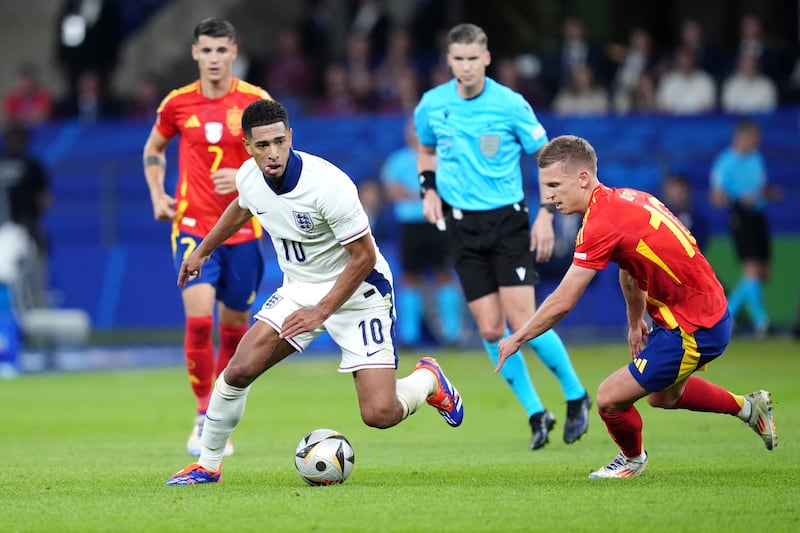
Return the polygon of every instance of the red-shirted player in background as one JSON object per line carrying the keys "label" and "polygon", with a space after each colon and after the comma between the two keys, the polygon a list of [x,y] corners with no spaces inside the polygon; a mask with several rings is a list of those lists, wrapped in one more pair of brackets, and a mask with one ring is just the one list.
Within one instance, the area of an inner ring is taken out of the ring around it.
{"label": "red-shirted player in background", "polygon": [[[556,325],[575,305],[598,270],[604,270],[610,261],[619,264],[621,286],[626,302],[629,328],[628,339],[633,360],[603,380],[597,392],[597,406],[610,434],[622,451],[612,462],[589,475],[594,478],[616,478],[637,476],[645,472],[648,456],[642,445],[642,418],[633,403],[645,396],[653,407],[731,414],[738,417],[758,433],[769,451],[777,445],[770,393],[762,390],[743,396],[734,394],[693,374],[723,353],[731,337],[731,320],[723,289],[712,268],[701,253],[692,235],[662,203],[650,194],[638,190],[608,188],[598,181],[596,152],[586,140],[573,136],[561,136],[550,141],[538,155],[539,176],[546,198],[563,214],[580,213],[584,215],[583,225],[577,236],[573,262],[559,285],[524,326],[500,342],[498,367],[524,343]],[[645,310],[652,317],[653,329],[649,332],[644,317]]]}
{"label": "red-shirted player in background", "polygon": [[[156,121],[143,149],[144,169],[156,220],[172,222],[171,242],[176,272],[183,260],[209,232],[232,199],[236,197],[235,176],[240,165],[249,158],[242,142],[241,116],[245,108],[255,100],[271,98],[267,91],[232,76],[231,67],[237,53],[234,27],[227,20],[205,19],[196,26],[191,51],[199,70],[199,80],[170,92],[158,108]],[[192,455],[200,455],[202,428],[215,377],[224,369],[249,325],[252,302],[260,282],[263,266],[258,240],[261,236],[261,227],[251,221],[219,248],[203,268],[201,276],[188,282],[182,291],[185,320],[184,351],[190,382],[197,400],[197,418],[187,444],[187,451]],[[165,191],[166,147],[175,135],[179,135],[179,173],[175,197]],[[215,362],[212,338],[214,306],[218,300],[219,353]],[[229,441],[225,455],[233,454],[233,448]]]}

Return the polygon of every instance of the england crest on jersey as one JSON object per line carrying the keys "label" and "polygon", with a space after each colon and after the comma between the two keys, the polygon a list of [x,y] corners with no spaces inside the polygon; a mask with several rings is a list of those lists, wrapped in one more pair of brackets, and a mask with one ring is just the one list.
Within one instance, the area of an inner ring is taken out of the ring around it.
{"label": "england crest on jersey", "polygon": [[310,232],[314,228],[314,224],[310,213],[306,213],[293,211],[294,220],[298,228],[303,231]]}
{"label": "england crest on jersey", "polygon": [[223,124],[219,122],[209,122],[204,125],[205,136],[207,141],[212,144],[216,144],[221,140],[223,131]]}

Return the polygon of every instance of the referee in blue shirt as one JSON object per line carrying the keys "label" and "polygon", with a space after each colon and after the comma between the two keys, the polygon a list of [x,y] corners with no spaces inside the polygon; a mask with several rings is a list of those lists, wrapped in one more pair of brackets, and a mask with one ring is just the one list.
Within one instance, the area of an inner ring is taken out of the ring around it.
{"label": "referee in blue shirt", "polygon": [[[539,151],[547,141],[547,135],[529,103],[519,94],[486,76],[486,70],[491,60],[486,33],[474,24],[459,24],[448,33],[447,62],[455,78],[426,92],[417,106],[414,115],[415,127],[420,143],[418,166],[425,219],[447,232],[452,259],[467,301],[493,365],[498,361],[498,341],[509,333],[508,325],[515,330],[522,326],[535,310],[534,284],[538,282],[532,251],[536,250],[536,261],[549,260],[554,244],[553,205],[542,205],[531,229],[525,203],[520,161],[521,149],[531,154]],[[576,374],[561,339],[552,329],[528,342],[546,367],[557,376],[567,401],[567,417],[564,427],[564,439],[568,444],[577,441],[587,430],[591,399]],[[524,358],[518,352],[505,363],[500,372],[527,412],[532,429],[531,449],[541,449],[548,441],[548,434],[555,424],[555,416],[544,407],[532,384]]]}

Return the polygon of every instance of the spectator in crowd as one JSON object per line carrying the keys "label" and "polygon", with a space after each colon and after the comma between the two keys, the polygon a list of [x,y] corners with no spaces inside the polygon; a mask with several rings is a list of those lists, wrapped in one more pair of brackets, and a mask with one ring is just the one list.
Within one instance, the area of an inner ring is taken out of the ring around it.
{"label": "spectator in crowd", "polygon": [[586,63],[573,65],[569,81],[566,85],[559,89],[552,103],[552,107],[555,112],[562,115],[588,116],[606,115],[609,109],[609,95],[605,88],[599,84],[595,83],[594,75],[590,67]]}
{"label": "spectator in crowd", "polygon": [[677,46],[673,52],[673,56],[680,54],[682,50],[688,50],[694,59],[694,63],[698,69],[702,70],[711,75],[715,82],[723,75],[723,55],[707,42],[704,29],[700,22],[696,19],[691,17],[687,17],[680,22]]}
{"label": "spectator in crowd", "polygon": [[635,91],[641,75],[653,68],[656,58],[653,49],[651,34],[643,27],[635,27],[630,32],[628,45],[617,67],[612,84],[612,97],[615,102],[623,98],[629,99],[631,94]]}
{"label": "spectator in crowd", "polygon": [[[385,161],[380,171],[380,178],[400,226],[399,242],[400,246],[401,279],[397,289],[398,338],[402,346],[416,346],[421,340],[423,323],[427,323],[429,331],[444,345],[455,345],[461,335],[463,301],[460,290],[454,279],[448,255],[448,246],[446,234],[427,222],[422,211],[422,202],[419,196],[419,182],[417,170],[418,143],[412,120],[405,127],[406,146],[391,153]],[[426,309],[434,310],[425,314]]]}
{"label": "spectator in crowd", "polygon": [[327,0],[308,0],[299,23],[299,28],[304,55],[311,60],[317,72],[322,72],[327,64],[332,60],[333,41],[336,31],[335,16],[331,9],[330,4]]}
{"label": "spectator in crowd", "polygon": [[119,0],[62,0],[57,22],[57,58],[66,80],[68,99],[73,99],[80,89],[81,79],[87,71],[91,71],[98,79],[98,84],[102,87],[109,87],[110,77],[116,66],[123,35],[120,27]]}
{"label": "spectator in crowd", "polygon": [[662,200],[667,207],[678,218],[694,237],[698,247],[701,251],[705,249],[710,233],[708,221],[702,210],[695,205],[689,180],[683,175],[679,173],[673,173],[665,177],[662,188]]}
{"label": "spectator in crowd", "polygon": [[401,68],[395,72],[391,91],[381,91],[376,96],[376,111],[381,112],[403,113],[408,114],[412,113],[419,99],[421,93],[418,72],[411,68]]}
{"label": "spectator in crowd", "polygon": [[132,93],[123,106],[123,115],[127,118],[133,120],[152,120],[153,110],[157,108],[163,96],[163,91],[160,78],[154,72],[143,72],[137,79]]}
{"label": "spectator in crowd", "polygon": [[613,104],[614,109],[617,113],[624,114],[643,114],[654,113],[659,111],[656,82],[653,73],[649,71],[645,71],[640,74],[634,88],[627,92],[621,91],[615,94]]}
{"label": "spectator in crowd", "polygon": [[760,150],[761,130],[757,123],[747,119],[739,122],[734,129],[732,144],[718,155],[712,163],[710,184],[712,204],[729,211],[729,226],[733,239],[736,255],[742,267],[742,277],[728,296],[731,315],[736,319],[742,309],[746,308],[756,334],[760,336],[767,335],[769,328],[769,316],[763,301],[763,286],[771,276],[771,237],[765,210],[768,201],[779,198],[779,190],[768,186],[766,167]]}
{"label": "spectator in crowd", "polygon": [[754,55],[739,55],[737,71],[723,82],[721,101],[723,110],[729,113],[744,114],[761,113],[774,111],[778,104],[778,91],[776,85],[771,79],[760,72],[758,58]]}
{"label": "spectator in crowd", "polygon": [[522,54],[516,57],[502,57],[493,62],[496,80],[500,83],[519,93],[529,102],[545,105],[549,99],[546,89],[540,78],[541,72],[541,60],[532,54]]}
{"label": "spectator in crowd", "polygon": [[575,66],[581,64],[585,64],[589,66],[600,84],[605,86],[606,78],[607,62],[601,48],[588,38],[584,21],[577,17],[566,17],[563,22],[563,38],[558,55],[551,61],[550,74],[550,88],[551,94],[555,94],[558,90],[568,84]]}
{"label": "spectator in crowd", "polygon": [[67,95],[57,106],[57,115],[62,118],[74,118],[87,123],[97,122],[102,119],[118,116],[120,112],[120,106],[116,99],[103,84],[101,76],[95,70],[86,70],[80,74],[76,93]]}
{"label": "spectator in crowd", "polygon": [[[413,78],[421,77],[424,71],[421,63],[415,55],[413,44],[410,34],[406,28],[398,26],[392,29],[389,39],[390,44],[387,52],[375,68],[373,73],[376,96],[379,102],[387,102],[400,100],[397,90],[397,81],[401,78],[409,75]],[[409,111],[413,111],[413,106]]]}
{"label": "spectator in crowd", "polygon": [[280,29],[277,34],[276,50],[272,57],[272,61],[268,62],[261,78],[261,84],[270,88],[271,94],[290,110],[304,107],[312,96],[316,82],[315,70],[313,61],[305,55],[302,43],[302,35],[297,29],[291,26],[287,26]]}
{"label": "spectator in crowd", "polygon": [[41,85],[37,67],[31,63],[23,63],[17,69],[17,74],[13,85],[3,98],[2,111],[3,124],[14,122],[24,124],[29,127],[34,126],[51,118],[53,107],[53,97],[49,90]]}
{"label": "spectator in crowd", "polygon": [[734,56],[730,62],[729,73],[737,68],[742,58],[747,56],[756,58],[764,75],[774,81],[779,79],[785,75],[783,63],[783,55],[778,48],[769,41],[764,34],[762,19],[754,13],[746,13],[741,16],[739,26],[739,39]]}
{"label": "spectator in crowd", "polygon": [[657,89],[657,100],[660,110],[677,115],[688,115],[699,114],[713,111],[716,106],[716,84],[711,75],[697,66],[695,53],[689,47],[680,47],[676,53],[674,67],[667,71],[659,81]]}
{"label": "spectator in crowd", "polygon": [[384,6],[383,0],[352,0],[350,20],[348,33],[363,35],[368,41],[369,60],[373,66],[380,62],[388,50],[391,19]]}
{"label": "spectator in crowd", "polygon": [[325,68],[324,75],[324,90],[321,98],[317,100],[316,104],[313,110],[314,114],[323,115],[343,116],[355,114],[364,111],[360,104],[356,99],[350,89],[347,70],[344,66],[338,63],[332,63]]}

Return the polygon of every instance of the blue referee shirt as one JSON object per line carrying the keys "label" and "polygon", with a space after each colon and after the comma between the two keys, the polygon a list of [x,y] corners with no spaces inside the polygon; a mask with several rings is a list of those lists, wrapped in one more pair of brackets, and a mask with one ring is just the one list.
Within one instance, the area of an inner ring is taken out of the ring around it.
{"label": "blue referee shirt", "polygon": [[463,210],[482,211],[494,209],[522,201],[524,194],[520,164],[521,149],[533,154],[544,146],[548,139],[544,128],[538,120],[530,104],[518,93],[487,77],[485,87],[481,94],[471,99],[464,99],[458,95],[456,78],[426,92],[414,111],[415,129],[420,142],[423,146],[435,146],[437,159],[436,186],[439,197],[452,206]]}
{"label": "blue referee shirt", "polygon": [[746,196],[756,196],[759,200],[752,206],[758,210],[762,210],[766,203],[761,192],[766,183],[766,170],[763,158],[759,152],[755,151],[746,154],[742,154],[729,147],[719,154],[712,165],[711,184],[713,188],[721,190],[733,201],[737,201]]}

